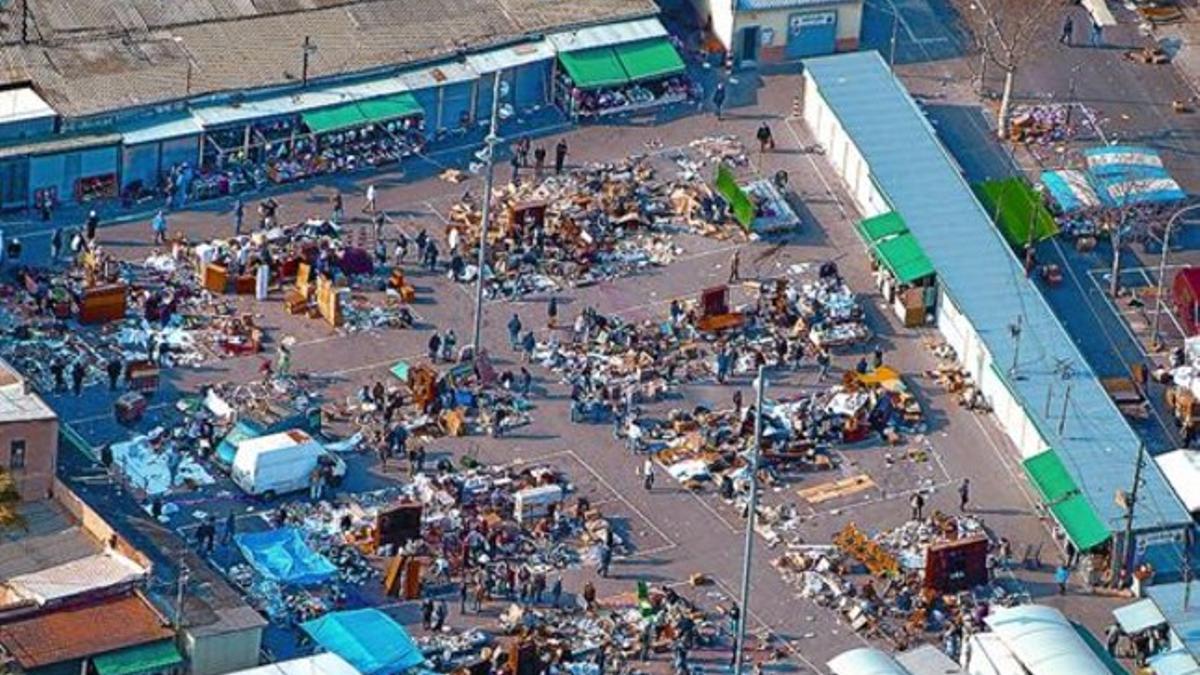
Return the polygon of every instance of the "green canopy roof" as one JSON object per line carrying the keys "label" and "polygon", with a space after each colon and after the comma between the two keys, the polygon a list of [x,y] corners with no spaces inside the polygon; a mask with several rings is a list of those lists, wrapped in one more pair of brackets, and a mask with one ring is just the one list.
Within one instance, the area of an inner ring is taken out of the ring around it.
{"label": "green canopy roof", "polygon": [[687,68],[669,38],[659,37],[652,39],[618,45],[612,48],[631,81],[663,77],[682,72]]}
{"label": "green canopy roof", "polygon": [[1023,461],[1022,465],[1030,480],[1038,490],[1045,503],[1053,503],[1078,492],[1078,488],[1066,469],[1057,453],[1052,450],[1048,450]]}
{"label": "green canopy roof", "polygon": [[308,112],[302,114],[303,121],[313,133],[320,134],[394,120],[425,113],[413,95],[407,92],[402,92],[397,94],[355,102]]}
{"label": "green canopy roof", "polygon": [[627,83],[629,79],[614,50],[609,46],[572,52],[561,53],[557,56],[577,88],[585,89],[620,86]]}
{"label": "green canopy roof", "polygon": [[1079,551],[1088,551],[1108,541],[1111,535],[1110,529],[1101,521],[1083,494],[1077,494],[1051,506],[1050,510]]}
{"label": "green canopy roof", "polygon": [[1013,177],[1007,179],[988,181],[976,184],[974,188],[977,196],[1009,244],[1018,250],[1031,241],[1035,243],[1058,234],[1058,227],[1053,217],[1045,207],[1041,198],[1023,178]]}
{"label": "green canopy roof", "polygon": [[93,660],[96,670],[102,675],[136,675],[140,673],[156,673],[183,662],[182,658],[172,641],[162,641],[128,648],[97,656]]}
{"label": "green canopy roof", "polygon": [[860,234],[869,245],[887,237],[908,232],[908,228],[900,214],[893,212],[888,212],[881,215],[859,221],[857,228]]}
{"label": "green canopy roof", "polygon": [[931,262],[925,254],[916,239],[911,233],[906,232],[875,243],[874,249],[878,258],[895,276],[900,283],[909,283],[933,275],[935,271]]}
{"label": "green canopy roof", "polygon": [[1022,461],[1022,466],[1053,515],[1079,550],[1087,551],[1107,541],[1111,535],[1110,529],[1101,521],[1088,501],[1082,494],[1055,450],[1051,449]]}

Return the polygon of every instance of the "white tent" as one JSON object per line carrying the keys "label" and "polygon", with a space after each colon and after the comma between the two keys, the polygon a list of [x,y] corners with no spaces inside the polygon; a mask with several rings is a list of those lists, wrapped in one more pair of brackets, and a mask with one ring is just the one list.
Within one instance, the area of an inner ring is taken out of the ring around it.
{"label": "white tent", "polygon": [[1155,457],[1156,462],[1170,485],[1186,508],[1194,514],[1200,511],[1200,451],[1185,449],[1179,449]]}
{"label": "white tent", "polygon": [[360,675],[359,671],[336,654],[326,652],[307,657],[284,661],[235,672],[228,675]]}

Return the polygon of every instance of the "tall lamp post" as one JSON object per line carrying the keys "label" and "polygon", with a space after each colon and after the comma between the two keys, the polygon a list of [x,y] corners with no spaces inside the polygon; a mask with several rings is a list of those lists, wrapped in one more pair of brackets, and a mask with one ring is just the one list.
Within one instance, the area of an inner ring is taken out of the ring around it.
{"label": "tall lamp post", "polygon": [[750,465],[750,489],[743,558],[742,580],[740,592],[739,609],[735,640],[735,652],[734,675],[741,675],[745,652],[744,645],[747,624],[750,615],[749,606],[749,591],[758,493],[757,472],[760,460],[763,405],[763,390],[765,383],[764,366],[759,366],[755,383],[756,397],[755,410],[754,441]]}
{"label": "tall lamp post", "polygon": [[1200,203],[1183,207],[1174,212],[1167,222],[1164,232],[1158,272],[1155,308],[1152,325],[1152,345],[1155,350],[1161,348],[1160,319],[1163,307],[1163,295],[1165,287],[1165,277],[1172,231],[1177,220],[1184,214],[1200,209]]}
{"label": "tall lamp post", "polygon": [[485,139],[486,149],[486,161],[477,264],[477,276],[472,347],[472,353],[477,359],[481,349],[482,316],[484,296],[484,272],[487,260],[486,255],[488,229],[491,216],[491,206],[494,178],[495,157],[496,147],[499,143],[498,128],[503,70],[494,73],[492,106],[489,131]]}

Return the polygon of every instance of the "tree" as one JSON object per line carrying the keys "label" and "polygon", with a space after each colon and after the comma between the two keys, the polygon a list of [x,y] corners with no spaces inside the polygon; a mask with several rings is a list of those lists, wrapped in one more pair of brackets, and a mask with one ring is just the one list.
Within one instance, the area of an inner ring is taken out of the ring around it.
{"label": "tree", "polygon": [[0,469],[0,531],[12,528],[19,528],[24,529],[26,526],[25,519],[18,509],[21,499],[18,488],[10,473]]}
{"label": "tree", "polygon": [[1004,74],[1004,83],[997,119],[997,134],[1002,139],[1008,138],[1010,109],[1018,70],[1029,56],[1035,40],[1046,28],[1046,22],[1055,10],[1062,6],[1062,0],[971,0],[964,15],[984,59],[998,67]]}

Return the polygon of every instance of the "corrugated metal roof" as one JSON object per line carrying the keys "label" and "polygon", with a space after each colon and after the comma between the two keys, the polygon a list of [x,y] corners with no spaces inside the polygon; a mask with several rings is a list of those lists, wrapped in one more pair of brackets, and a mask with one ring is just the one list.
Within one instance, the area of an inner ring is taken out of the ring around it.
{"label": "corrugated metal roof", "polygon": [[344,84],[315,87],[307,91],[282,94],[243,102],[238,105],[213,105],[194,108],[192,114],[203,127],[211,128],[253,120],[293,114],[362,100],[401,93],[411,90],[409,86],[400,76],[387,76],[350,84]]}
{"label": "corrugated metal roof", "polygon": [[1200,581],[1190,581],[1191,588],[1186,609],[1184,601],[1186,584],[1182,582],[1152,585],[1146,588],[1146,595],[1152,600],[1165,618],[1171,629],[1183,644],[1184,648],[1196,659],[1200,659]]}
{"label": "corrugated metal roof", "polygon": [[[989,219],[926,118],[877,52],[869,51],[805,60],[805,70],[866,159],[873,179],[918,240],[937,270],[939,282],[974,326],[1000,370],[1007,371],[1016,348],[1008,327],[1022,316],[1018,371],[1020,379],[1006,378],[1007,383],[1050,445],[1059,452],[1063,462],[1101,520],[1116,532],[1120,529],[1125,511],[1113,501],[1115,492],[1129,489],[1139,441],[1068,334]],[[1146,462],[1134,529],[1150,530],[1187,525],[1192,521],[1153,462]],[[1046,393],[1052,385],[1061,388],[1059,363],[1069,363],[1073,371],[1071,405],[1062,435],[1057,434],[1058,419],[1043,416]]]}
{"label": "corrugated metal roof", "polygon": [[858,648],[840,654],[826,664],[835,675],[910,675],[907,671],[888,654],[875,648]]}
{"label": "corrugated metal roof", "polygon": [[1003,641],[1005,645],[1021,662],[1031,675],[1112,675],[1107,667],[1092,651],[1061,612],[1051,607],[1036,605],[1023,605],[994,610],[985,620],[987,624]]}
{"label": "corrugated metal roof", "polygon": [[657,18],[647,18],[633,21],[606,24],[551,34],[546,37],[559,52],[577,51],[620,44],[658,37],[667,36],[667,30]]}
{"label": "corrugated metal roof", "polygon": [[932,645],[926,644],[906,652],[896,654],[895,659],[912,675],[961,675],[964,671],[952,659],[939,649]]}
{"label": "corrugated metal roof", "polygon": [[556,53],[552,44],[547,39],[488,51],[477,54],[471,54],[466,57],[466,63],[481,75],[517,67],[540,61],[553,59]]}
{"label": "corrugated metal roof", "polygon": [[406,71],[397,77],[408,86],[410,91],[415,91],[477,80],[480,75],[466,63],[451,62],[428,67]]}
{"label": "corrugated metal roof", "polygon": [[82,605],[53,610],[0,625],[0,642],[24,669],[28,669],[69,661],[123,648],[171,638],[174,633],[163,624],[159,616],[138,596],[130,594]]}
{"label": "corrugated metal roof", "polygon": [[85,557],[8,579],[8,584],[18,596],[31,600],[41,605],[90,592],[128,584],[145,576],[146,570],[131,560],[112,551]]}
{"label": "corrugated metal roof", "polygon": [[738,10],[743,11],[766,11],[786,9],[804,9],[826,7],[834,7],[845,4],[863,4],[858,0],[738,0]]}
{"label": "corrugated metal roof", "polygon": [[203,129],[200,123],[190,114],[122,126],[119,130],[123,138],[123,143],[127,146],[174,139],[192,135],[199,135]]}

